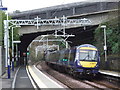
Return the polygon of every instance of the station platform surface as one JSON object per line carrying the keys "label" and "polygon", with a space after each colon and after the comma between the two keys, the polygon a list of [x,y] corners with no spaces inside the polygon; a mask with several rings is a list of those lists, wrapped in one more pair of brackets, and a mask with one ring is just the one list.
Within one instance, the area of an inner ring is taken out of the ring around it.
{"label": "station platform surface", "polygon": [[120,72],[113,71],[105,70],[100,70],[98,71],[102,74],[104,74],[116,77],[120,77]]}
{"label": "station platform surface", "polygon": [[3,90],[8,90],[6,89],[10,90],[8,89],[12,90],[13,88],[16,89],[26,89],[33,90],[34,89],[32,84],[31,83],[30,79],[29,78],[26,70],[26,66],[22,66],[20,67],[16,67],[13,72],[11,69],[11,75],[10,79],[8,79],[7,70],[6,73],[2,76],[0,78],[0,90],[2,89]]}
{"label": "station platform surface", "polygon": [[8,78],[7,69],[6,72],[3,76],[0,77],[0,85],[1,85],[0,89],[5,90],[3,89],[8,89],[12,88],[12,84],[15,74],[18,69],[19,68],[15,68],[13,72],[11,69],[11,76],[9,80]]}
{"label": "station platform surface", "polygon": [[21,66],[19,69],[19,70],[16,75],[14,82],[15,81],[14,83],[13,81],[13,87],[11,88],[15,87],[13,88],[25,88],[30,89],[34,88],[29,78],[26,68],[26,66]]}
{"label": "station platform surface", "polygon": [[17,89],[15,90],[20,89],[27,89],[32,90],[36,88],[37,90],[37,88],[42,89],[46,89],[44,88],[48,89],[48,88],[52,90],[52,89],[56,89],[60,88],[61,90],[65,90],[65,88],[60,85],[56,82],[43,73],[38,69],[34,66],[36,65],[32,66],[34,65],[30,66],[21,66],[17,68],[16,67],[14,71],[11,70],[11,78],[9,79],[8,80],[7,73],[3,76],[1,77],[0,82],[1,87],[0,89],[4,90],[9,89],[15,89],[13,90]]}
{"label": "station platform surface", "polygon": [[63,89],[64,90],[64,88],[56,82],[54,81],[50,78],[44,74],[38,69],[34,66],[36,65],[32,66],[28,66],[29,71],[34,80],[40,89],[41,88],[53,88],[51,89],[58,88],[56,89],[61,88],[61,90]]}

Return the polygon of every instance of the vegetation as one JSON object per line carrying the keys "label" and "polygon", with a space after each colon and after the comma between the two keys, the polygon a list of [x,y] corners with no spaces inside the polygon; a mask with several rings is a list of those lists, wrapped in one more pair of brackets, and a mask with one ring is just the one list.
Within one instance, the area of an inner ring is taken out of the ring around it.
{"label": "vegetation", "polygon": [[[95,40],[95,43],[94,43],[98,48],[100,50],[101,58],[101,67],[99,68],[103,69],[106,69],[116,71],[120,71],[120,67],[119,63],[120,64],[119,60],[120,60],[119,56],[120,54],[120,29],[119,31],[120,27],[120,23],[118,18],[114,18],[116,19],[113,19],[107,22],[105,22],[99,25],[100,26],[95,30],[94,34],[95,32],[95,38],[94,36]],[[107,62],[105,62],[104,57],[104,48],[103,50],[104,43],[104,33],[103,28],[100,27],[102,25],[106,25],[106,29],[107,41]]]}
{"label": "vegetation", "polygon": [[0,11],[0,47],[2,44],[2,22],[1,24],[2,20],[2,13]]}
{"label": "vegetation", "polygon": [[104,53],[103,49],[104,43],[104,32],[102,28],[99,27],[102,25],[106,25],[106,29],[107,41],[107,50],[109,55],[112,54],[119,54],[120,52],[120,29],[119,31],[120,25],[119,27],[120,23],[118,19],[119,18],[114,18],[116,19],[113,19],[107,22],[100,24],[100,26],[96,29],[94,33],[95,33],[95,42],[97,43],[95,43],[97,47],[98,47],[101,52],[102,55]]}
{"label": "vegetation", "polygon": [[[3,45],[4,41],[3,37],[4,39],[4,20],[8,19],[7,18],[7,17],[4,11],[0,11],[0,45]],[[18,29],[19,28],[14,28],[14,33],[13,37],[14,35],[14,40],[19,40]],[[11,48],[12,35],[12,29],[11,27],[9,31],[10,41],[10,46]],[[9,18],[8,16],[9,20],[11,19],[10,15]]]}

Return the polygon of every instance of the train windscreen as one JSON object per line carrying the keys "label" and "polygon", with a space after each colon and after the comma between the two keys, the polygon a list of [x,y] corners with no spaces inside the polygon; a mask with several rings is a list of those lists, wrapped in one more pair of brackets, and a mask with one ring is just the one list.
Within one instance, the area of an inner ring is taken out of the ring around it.
{"label": "train windscreen", "polygon": [[97,58],[98,55],[96,50],[80,50],[80,60],[95,60],[96,62]]}

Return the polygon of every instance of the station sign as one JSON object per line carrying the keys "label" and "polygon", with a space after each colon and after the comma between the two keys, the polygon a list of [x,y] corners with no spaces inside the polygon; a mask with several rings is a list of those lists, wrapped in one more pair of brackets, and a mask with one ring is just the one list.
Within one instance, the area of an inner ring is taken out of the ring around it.
{"label": "station sign", "polygon": [[5,7],[0,7],[0,10],[3,10],[4,11],[8,9]]}

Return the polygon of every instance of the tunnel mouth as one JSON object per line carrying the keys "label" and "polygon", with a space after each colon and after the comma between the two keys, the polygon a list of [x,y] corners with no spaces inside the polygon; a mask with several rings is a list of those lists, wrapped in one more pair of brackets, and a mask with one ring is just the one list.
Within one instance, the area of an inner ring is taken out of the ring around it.
{"label": "tunnel mouth", "polygon": [[[70,37],[66,40],[68,41],[71,41],[72,43],[67,42],[69,43],[71,47],[76,46],[83,44],[93,44],[94,42],[94,33],[95,29],[99,26],[97,25],[93,25],[95,26],[86,26],[85,29],[86,27],[85,31],[84,28],[85,27],[78,27],[74,28],[66,29],[66,33],[71,35],[71,34],[76,36],[74,37]],[[26,52],[27,52],[27,48],[32,41],[33,40],[37,37],[43,35],[52,34],[55,32],[53,31],[48,31],[44,32],[40,32],[28,34],[23,34],[20,38],[21,44],[19,44],[20,57],[23,59],[22,56],[23,58],[23,53]],[[58,32],[58,34],[63,34],[59,32]],[[64,37],[63,39],[65,39]]]}

